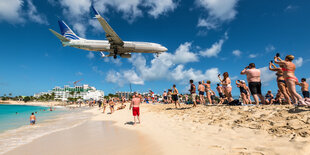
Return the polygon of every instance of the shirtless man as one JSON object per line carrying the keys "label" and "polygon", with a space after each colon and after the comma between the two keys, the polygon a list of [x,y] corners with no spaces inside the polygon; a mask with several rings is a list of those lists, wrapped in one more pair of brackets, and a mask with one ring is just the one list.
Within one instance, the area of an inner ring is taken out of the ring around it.
{"label": "shirtless man", "polygon": [[203,83],[199,81],[198,89],[199,93],[199,97],[200,97],[201,104],[205,104],[204,96],[205,88],[206,87],[202,84]]}
{"label": "shirtless man", "polygon": [[192,99],[193,103],[193,107],[196,107],[197,106],[196,99],[196,86],[194,85],[194,81],[192,80],[190,80],[190,91],[189,89]]}
{"label": "shirtless man", "polygon": [[30,117],[30,125],[35,125],[36,119],[36,117],[33,112],[32,115]]}
{"label": "shirtless man", "polygon": [[256,105],[259,105],[259,97],[261,101],[263,105],[264,103],[265,105],[265,101],[263,96],[261,92],[261,83],[260,74],[260,70],[255,68],[255,64],[254,63],[250,63],[249,66],[245,67],[244,70],[241,71],[241,75],[247,75],[247,79],[249,88],[254,99],[256,103]]}
{"label": "shirtless man", "polygon": [[132,99],[129,109],[130,110],[132,109],[133,114],[134,118],[134,125],[138,124],[136,122],[136,117],[138,120],[139,125],[140,123],[140,118],[139,120],[140,111],[140,107],[139,109],[141,101],[141,100],[137,95],[136,93],[135,93]]}
{"label": "shirtless man", "polygon": [[301,81],[301,83],[297,83],[300,87],[301,85],[301,90],[304,98],[309,98],[309,84],[307,83],[305,78],[302,78]]}
{"label": "shirtless man", "polygon": [[181,107],[179,102],[178,93],[179,95],[178,89],[177,89],[175,84],[174,83],[172,90],[172,100],[175,104],[176,109],[178,105],[181,109]]}

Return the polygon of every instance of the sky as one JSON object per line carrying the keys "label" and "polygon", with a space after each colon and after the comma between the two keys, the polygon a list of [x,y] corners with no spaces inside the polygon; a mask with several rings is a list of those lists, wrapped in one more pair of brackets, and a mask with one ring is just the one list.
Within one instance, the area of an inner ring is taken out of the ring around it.
{"label": "sky", "polygon": [[[118,91],[130,91],[130,83],[133,91],[145,92],[150,89],[157,93],[161,93],[176,84],[181,93],[188,93],[189,85],[188,80],[193,79],[195,83],[202,80],[210,80],[214,91],[218,82],[217,74],[228,72],[233,82],[233,95],[239,95],[239,90],[234,83],[235,79],[246,80],[245,76],[239,74],[243,68],[252,62],[261,70],[263,87],[263,93],[269,90],[276,91],[277,89],[274,72],[268,71],[268,64],[278,51],[282,57],[288,54],[295,55],[296,75],[299,79],[304,77],[309,79],[310,53],[310,1],[306,0],[214,0],[125,0],[45,0],[0,0],[0,43],[1,47],[0,74],[0,96],[11,93],[15,95],[32,95],[39,92],[45,92],[57,86],[70,85],[75,81],[83,79],[79,84],[89,84],[108,93],[114,93]],[[141,41],[158,43],[168,48],[167,52],[162,54],[157,57],[152,54],[132,54],[132,58],[126,59],[101,58],[99,53],[62,46],[60,42],[48,29],[52,29],[60,32],[57,21],[64,20],[78,36],[88,39],[105,40],[104,31],[89,8],[92,4],[108,22],[123,41]]]}

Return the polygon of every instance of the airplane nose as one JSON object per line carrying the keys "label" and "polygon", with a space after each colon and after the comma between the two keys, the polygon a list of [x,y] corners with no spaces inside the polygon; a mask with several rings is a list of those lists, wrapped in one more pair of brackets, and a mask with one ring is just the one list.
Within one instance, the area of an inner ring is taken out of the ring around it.
{"label": "airplane nose", "polygon": [[168,49],[167,48],[162,46],[161,48],[163,52],[167,51]]}

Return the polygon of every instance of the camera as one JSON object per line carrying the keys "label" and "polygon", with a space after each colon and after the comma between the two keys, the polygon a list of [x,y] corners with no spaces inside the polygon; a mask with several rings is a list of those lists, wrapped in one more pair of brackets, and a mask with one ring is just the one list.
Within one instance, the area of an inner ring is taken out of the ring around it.
{"label": "camera", "polygon": [[280,53],[276,53],[276,57],[280,57]]}
{"label": "camera", "polygon": [[270,63],[273,63],[273,60],[271,60]]}

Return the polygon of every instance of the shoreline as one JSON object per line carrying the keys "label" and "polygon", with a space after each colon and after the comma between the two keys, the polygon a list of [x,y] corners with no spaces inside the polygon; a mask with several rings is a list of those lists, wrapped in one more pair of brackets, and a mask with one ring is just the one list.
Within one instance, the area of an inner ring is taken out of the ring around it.
{"label": "shoreline", "polygon": [[[149,140],[147,136],[139,132],[126,129],[115,126],[116,122],[110,121],[105,121],[95,119],[102,115],[98,115],[97,107],[92,109],[81,112],[84,113],[89,113],[94,114],[82,123],[69,129],[65,129],[48,134],[35,139],[30,142],[13,149],[5,153],[5,155],[34,154],[42,154],[43,151],[45,155],[46,154],[100,154],[104,153],[111,154],[133,154],[142,155],[146,154],[155,155],[162,154],[157,148],[156,150],[157,144],[150,140]],[[85,149],[81,149],[81,146],[87,147]],[[140,147],[139,150],[135,148]],[[50,150],[47,153],[46,150]],[[102,153],[98,152],[102,151]],[[120,147],[121,149],[117,148]]]}
{"label": "shoreline", "polygon": [[[83,139],[86,142],[91,142],[104,143],[105,139],[117,142],[125,141],[129,138],[127,134],[107,138],[98,136],[99,132],[118,133],[121,129],[125,134],[128,131],[134,132],[130,134],[142,135],[146,140],[141,143],[148,146],[142,150],[153,152],[155,147],[156,154],[178,154],[182,155],[191,154],[265,154],[296,154],[305,155],[310,153],[310,136],[308,135],[310,119],[310,109],[304,108],[295,111],[291,111],[293,107],[281,106],[212,106],[202,106],[200,105],[196,108],[191,108],[191,105],[182,105],[183,108],[175,109],[173,104],[166,105],[160,104],[153,105],[151,104],[145,104],[141,105],[141,124],[135,126],[131,125],[133,120],[132,112],[128,110],[128,102],[126,109],[116,111],[112,114],[107,114],[109,111],[108,106],[104,115],[98,107],[94,107],[86,111],[92,114],[92,117],[79,129],[79,126],[69,129],[53,133],[59,136],[52,137],[48,135],[39,138],[27,144],[12,150],[17,154],[29,147],[36,149],[44,146],[37,141],[50,141],[56,137],[62,138],[59,134],[66,132],[72,135],[65,140],[74,144],[63,144],[63,146],[57,146],[55,150],[66,149],[66,147],[78,148],[82,143],[76,143],[76,138],[82,135],[78,132],[73,132],[78,130],[82,133],[94,134],[97,135]],[[114,153],[112,148],[111,154],[117,154],[117,151],[122,151],[127,150],[127,155],[135,154],[133,150],[121,147]],[[100,151],[100,146],[84,146]],[[43,142],[54,149],[54,143]],[[61,154],[74,154],[68,150]],[[133,141],[142,139],[135,137]],[[81,152],[86,150],[82,147]],[[52,152],[56,154],[62,152]],[[93,152],[93,154],[98,154],[98,152]],[[79,154],[88,154],[85,152]],[[110,126],[105,128],[102,126]]]}
{"label": "shoreline", "polygon": [[41,101],[26,102],[22,101],[0,101],[0,104],[15,105],[22,105],[37,106],[43,106],[47,107],[54,106],[66,106],[65,103],[66,102],[50,101],[45,102]]}

